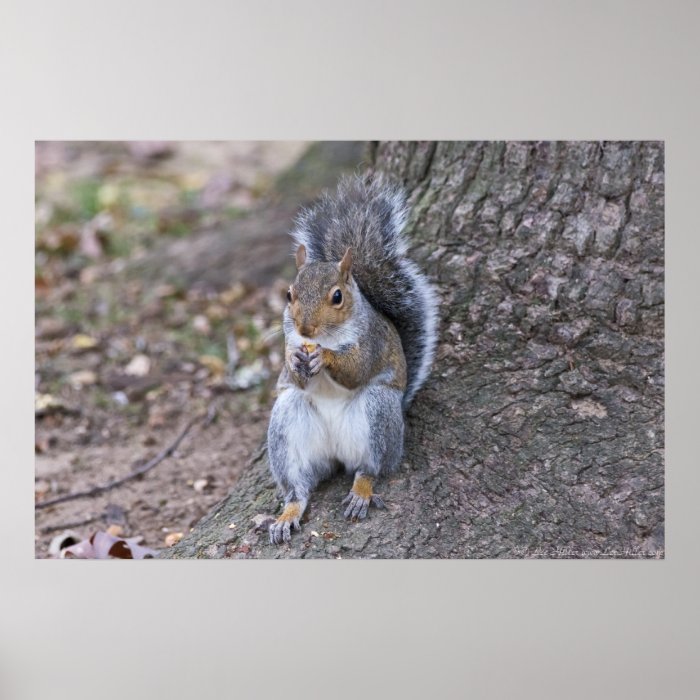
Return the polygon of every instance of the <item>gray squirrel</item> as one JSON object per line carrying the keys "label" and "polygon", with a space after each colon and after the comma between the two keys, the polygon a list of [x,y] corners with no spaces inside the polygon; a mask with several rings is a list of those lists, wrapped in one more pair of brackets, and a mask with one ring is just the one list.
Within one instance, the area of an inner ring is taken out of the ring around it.
{"label": "gray squirrel", "polygon": [[408,212],[403,191],[380,178],[366,181],[357,176],[342,179],[334,197],[326,193],[316,205],[301,213],[292,234],[297,244],[295,256],[298,274],[287,293],[288,303],[284,311],[285,363],[277,384],[278,395],[272,411],[268,432],[269,463],[273,477],[284,494],[284,512],[269,528],[270,543],[290,542],[292,529],[298,529],[313,489],[340,465],[355,476],[352,488],[343,502],[345,518],[365,519],[370,503],[382,509],[385,505],[373,489],[376,479],[397,470],[403,453],[404,413],[429,373],[436,345],[437,299],[425,276],[407,256],[407,244],[402,235]]}

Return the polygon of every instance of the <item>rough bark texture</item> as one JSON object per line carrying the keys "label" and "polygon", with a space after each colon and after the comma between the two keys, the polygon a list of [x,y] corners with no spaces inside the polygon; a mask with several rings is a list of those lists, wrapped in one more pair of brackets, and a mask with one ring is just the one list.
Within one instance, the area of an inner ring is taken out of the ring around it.
{"label": "rough bark texture", "polygon": [[373,143],[369,150],[372,166],[404,182],[414,207],[408,229],[414,257],[436,281],[442,300],[439,350],[432,374],[410,411],[403,469],[377,488],[389,506],[357,524],[343,521],[340,501],[350,487],[348,477],[338,477],[323,485],[313,499],[306,524],[290,546],[272,547],[250,524],[254,515],[275,513],[279,506],[262,452],[255,458],[230,495],[165,557],[510,557],[663,556],[664,536],[663,400],[664,396],[664,151],[661,143],[411,143]]}

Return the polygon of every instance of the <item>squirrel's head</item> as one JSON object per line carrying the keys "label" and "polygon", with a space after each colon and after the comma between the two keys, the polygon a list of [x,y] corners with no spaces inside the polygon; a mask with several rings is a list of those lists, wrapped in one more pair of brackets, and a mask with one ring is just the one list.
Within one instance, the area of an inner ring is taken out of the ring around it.
{"label": "squirrel's head", "polygon": [[287,295],[289,314],[299,335],[308,338],[337,334],[342,323],[349,318],[353,307],[353,292],[356,287],[351,275],[352,257],[351,248],[347,249],[339,263],[306,262],[306,248],[301,244],[296,252],[297,277],[288,290]]}

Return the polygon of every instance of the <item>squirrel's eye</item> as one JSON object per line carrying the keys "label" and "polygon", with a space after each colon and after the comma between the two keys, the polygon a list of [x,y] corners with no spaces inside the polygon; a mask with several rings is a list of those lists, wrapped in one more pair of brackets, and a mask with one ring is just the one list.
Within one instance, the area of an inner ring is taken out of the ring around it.
{"label": "squirrel's eye", "polygon": [[292,300],[291,289],[289,289],[286,295],[288,302],[291,302]]}
{"label": "squirrel's eye", "polygon": [[337,289],[334,293],[332,299],[332,304],[337,305],[341,303],[343,298],[342,293],[340,289]]}

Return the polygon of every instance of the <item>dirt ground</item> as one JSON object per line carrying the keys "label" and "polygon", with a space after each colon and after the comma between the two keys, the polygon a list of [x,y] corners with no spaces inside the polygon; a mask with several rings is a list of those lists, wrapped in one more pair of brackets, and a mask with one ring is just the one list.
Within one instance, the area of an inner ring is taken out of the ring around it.
{"label": "dirt ground", "polygon": [[335,181],[339,172],[357,167],[363,153],[359,144],[314,145],[296,142],[157,143],[42,143],[36,147],[36,451],[35,504],[121,479],[169,447],[191,418],[208,413],[212,420],[195,423],[174,453],[145,474],[105,493],[36,509],[35,556],[48,557],[51,539],[69,529],[82,539],[107,528],[122,537],[143,537],[142,544],[159,550],[175,541],[226,495],[264,438],[275,380],[282,363],[281,312],[292,269],[288,231],[296,209]]}

